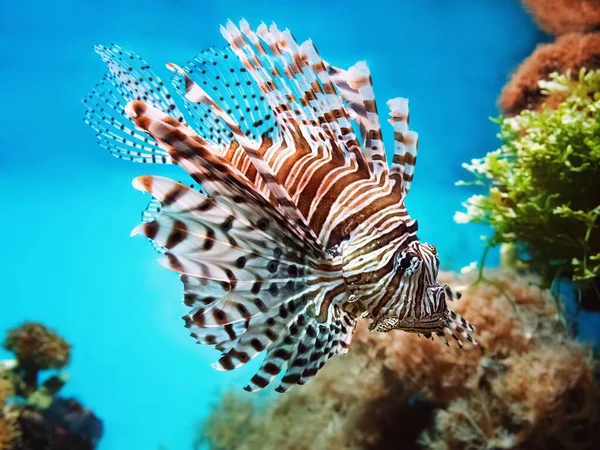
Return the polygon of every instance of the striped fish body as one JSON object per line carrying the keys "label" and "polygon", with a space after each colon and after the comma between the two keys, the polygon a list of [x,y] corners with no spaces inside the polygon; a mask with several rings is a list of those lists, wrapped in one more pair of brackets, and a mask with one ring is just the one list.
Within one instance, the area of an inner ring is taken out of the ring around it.
{"label": "striped fish body", "polygon": [[263,25],[254,30],[243,20],[238,27],[230,22],[220,30],[229,44],[223,51],[207,50],[182,67],[170,63],[166,66],[174,73],[172,83],[186,110],[182,113],[163,83],[141,58],[116,46],[96,48],[110,70],[84,102],[87,106],[85,120],[96,132],[100,144],[118,158],[144,163],[177,164],[203,188],[197,189],[163,177],[145,176],[134,179],[134,187],[153,196],[143,215],[143,222],[131,233],[146,235],[161,255],[160,263],[182,275],[185,305],[190,308],[183,320],[195,339],[222,352],[216,368],[229,371],[264,353],[264,361],[245,389],[260,390],[279,377],[277,391],[284,392],[295,384],[305,384],[332,356],[346,353],[358,318],[371,318],[373,331],[403,330],[437,336],[471,339],[472,326],[449,309],[446,302],[457,297],[448,286],[437,284],[438,259],[434,247],[418,242],[416,221],[409,216],[403,203],[412,183],[418,136],[408,129],[408,102],[402,98],[388,101],[394,136],[394,158],[388,167],[370,74],[364,62],[343,71],[323,61],[311,41],[298,44],[289,31]]}

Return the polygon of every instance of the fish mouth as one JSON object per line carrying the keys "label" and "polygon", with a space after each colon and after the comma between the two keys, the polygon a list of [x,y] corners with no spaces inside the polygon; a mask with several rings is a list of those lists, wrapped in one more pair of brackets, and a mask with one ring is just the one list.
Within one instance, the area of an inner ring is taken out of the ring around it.
{"label": "fish mouth", "polygon": [[375,332],[389,332],[393,330],[399,330],[416,334],[433,340],[435,335],[448,346],[450,346],[450,341],[454,341],[458,347],[463,348],[463,341],[467,341],[474,345],[478,345],[476,341],[471,334],[475,332],[476,328],[454,311],[448,309],[441,313],[429,316],[424,320],[419,320],[415,319],[409,320],[405,319],[401,320],[397,317],[388,317],[375,320],[369,325],[369,330]]}
{"label": "fish mouth", "polygon": [[425,334],[438,332],[443,330],[445,325],[445,313],[437,313],[420,320],[412,317],[401,319],[397,317],[387,317],[374,320],[369,326],[369,331],[382,332],[388,332],[392,330],[401,330],[407,332]]}

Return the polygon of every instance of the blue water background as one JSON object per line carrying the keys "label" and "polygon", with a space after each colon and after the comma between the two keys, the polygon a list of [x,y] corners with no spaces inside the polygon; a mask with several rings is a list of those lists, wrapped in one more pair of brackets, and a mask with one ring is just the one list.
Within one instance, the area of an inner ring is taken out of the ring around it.
{"label": "blue water background", "polygon": [[292,30],[299,41],[311,37],[326,60],[342,68],[364,58],[370,66],[381,111],[386,114],[385,100],[399,95],[411,98],[411,126],[420,133],[419,161],[408,204],[410,213],[420,221],[421,239],[437,244],[444,268],[456,270],[481,256],[480,228],[453,224],[452,216],[470,192],[453,184],[467,175],[460,164],[497,147],[496,128],[487,118],[498,114],[496,100],[509,75],[543,37],[516,0],[482,0],[340,1],[336,0],[222,1],[148,0],[144,2],[60,0],[43,2],[27,0],[0,4],[0,201],[0,233],[2,237],[0,334],[24,320],[39,320],[59,330],[74,346],[70,380],[63,394],[76,396],[104,420],[106,431],[100,450],[156,449],[160,444],[171,450],[190,449],[196,426],[225,387],[243,384],[250,372],[220,373],[209,367],[216,354],[193,343],[182,326],[181,286],[176,275],[160,267],[145,239],[129,239],[129,232],[137,223],[148,198],[131,188],[131,178],[144,173],[179,176],[178,169],[121,162],[96,146],[94,134],[82,121],[84,107],[80,102],[106,70],[91,46],[115,42],[142,55],[166,79],[166,61],[183,62],[210,45],[223,43],[217,26],[226,20],[244,17],[252,24],[273,21]]}

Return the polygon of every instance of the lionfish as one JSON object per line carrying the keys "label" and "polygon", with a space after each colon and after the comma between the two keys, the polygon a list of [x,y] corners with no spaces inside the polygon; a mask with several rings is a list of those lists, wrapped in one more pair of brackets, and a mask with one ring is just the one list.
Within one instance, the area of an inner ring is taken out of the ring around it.
{"label": "lionfish", "polygon": [[372,319],[369,329],[380,333],[396,329],[441,338],[447,345],[449,335],[462,347],[461,338],[475,343],[470,334],[475,328],[446,305],[460,296],[448,286],[437,282],[439,262],[435,246],[420,243],[417,236],[418,224],[408,214],[404,203],[411,186],[417,154],[417,134],[409,129],[408,100],[399,97],[388,101],[394,136],[394,155],[389,168],[369,69],[363,61],[344,71],[323,61],[311,40],[298,44],[289,31],[262,24],[254,31],[243,19],[238,26],[230,21],[220,29],[228,44],[223,50],[209,49],[182,67],[172,63],[166,65],[173,73],[172,83],[186,110],[183,114],[160,79],[141,58],[115,45],[95,48],[110,70],[84,101],[87,106],[85,121],[96,131],[99,144],[121,159],[144,163],[179,164],[202,189],[157,176],[140,176],[133,181],[134,188],[150,193],[153,198],[143,214],[143,222],[131,233],[146,235],[162,255],[161,264],[182,275],[184,304],[192,309],[182,318],[198,343],[212,346],[222,353],[214,367],[224,371],[239,367],[266,350],[264,361],[245,389],[256,392],[280,377],[276,391],[283,392],[312,378],[332,356],[347,353],[358,318]]}

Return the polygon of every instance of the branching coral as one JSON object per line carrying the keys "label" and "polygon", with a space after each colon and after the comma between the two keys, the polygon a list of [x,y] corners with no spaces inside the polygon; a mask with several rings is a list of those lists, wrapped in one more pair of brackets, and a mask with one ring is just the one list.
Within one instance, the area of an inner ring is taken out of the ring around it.
{"label": "branching coral", "polygon": [[531,12],[542,29],[552,34],[562,34],[570,32],[583,32],[597,29],[600,25],[600,2],[597,0],[522,0],[526,8]]}
{"label": "branching coral", "polygon": [[600,33],[594,33],[584,34],[574,33],[559,37],[555,43],[539,45],[533,53],[521,65],[504,88],[499,100],[500,108],[509,116],[513,116],[524,110],[539,110],[544,103],[554,108],[566,98],[563,91],[554,92],[549,96],[543,94],[539,81],[547,79],[552,72],[564,73],[570,70],[572,75],[576,80],[581,68],[591,70],[600,69]]}
{"label": "branching coral", "polygon": [[[561,324],[553,297],[538,286],[539,278],[519,276],[510,270],[486,274],[495,285],[481,283],[464,292],[455,309],[469,312],[469,318],[478,328],[478,340],[485,349],[484,355],[477,347],[462,351],[403,332],[370,333],[364,325],[357,330],[349,354],[334,360],[309,384],[262,405],[252,396],[242,393],[229,393],[202,428],[202,442],[208,442],[212,448],[243,450],[286,448],[293,449],[397,449],[399,441],[404,448],[418,448],[417,437],[421,430],[433,424],[432,407],[450,405],[437,413],[434,429],[422,438],[422,444],[431,449],[458,449],[513,448],[520,442],[529,442],[544,434],[543,426],[550,422],[556,436],[566,437],[565,430],[575,423],[589,425],[595,392],[591,364],[584,347],[569,338]],[[465,284],[473,280],[474,274],[461,275],[439,274],[445,282]],[[538,384],[532,391],[522,392],[530,384]],[[428,401],[414,403],[415,398],[424,398]]]}
{"label": "branching coral", "polygon": [[[550,93],[563,93],[567,97],[555,110],[547,109],[539,112],[525,111],[511,119],[499,119],[501,129],[500,136],[504,144],[499,150],[490,153],[485,157],[464,165],[477,179],[473,183],[487,188],[486,195],[475,195],[466,202],[467,213],[457,213],[455,219],[460,222],[482,223],[494,227],[488,245],[511,244],[519,249],[518,257],[534,271],[541,274],[544,285],[548,286],[559,277],[568,277],[578,282],[578,286],[597,286],[600,275],[600,201],[600,189],[600,71],[586,72],[582,70],[577,81],[572,81],[565,75],[552,75],[552,81],[541,84]],[[600,301],[600,291],[588,295],[597,305]]]}

